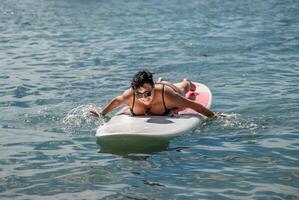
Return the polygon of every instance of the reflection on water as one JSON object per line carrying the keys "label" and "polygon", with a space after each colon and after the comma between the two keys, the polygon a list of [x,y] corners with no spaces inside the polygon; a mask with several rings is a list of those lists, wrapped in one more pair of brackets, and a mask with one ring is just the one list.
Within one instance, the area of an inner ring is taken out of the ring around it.
{"label": "reflection on water", "polygon": [[110,153],[123,156],[126,156],[134,154],[149,154],[156,153],[167,150],[169,143],[170,139],[159,138],[151,137],[126,136],[113,136],[111,137],[101,137],[97,138],[97,143],[100,147],[100,152],[103,153]]}

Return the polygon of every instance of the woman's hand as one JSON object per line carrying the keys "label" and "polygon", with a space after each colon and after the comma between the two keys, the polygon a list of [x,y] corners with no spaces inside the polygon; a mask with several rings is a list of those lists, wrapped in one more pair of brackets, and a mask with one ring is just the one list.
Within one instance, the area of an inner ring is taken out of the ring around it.
{"label": "woman's hand", "polygon": [[95,107],[91,107],[89,110],[91,113],[97,116],[101,116],[102,114],[100,110],[99,110]]}

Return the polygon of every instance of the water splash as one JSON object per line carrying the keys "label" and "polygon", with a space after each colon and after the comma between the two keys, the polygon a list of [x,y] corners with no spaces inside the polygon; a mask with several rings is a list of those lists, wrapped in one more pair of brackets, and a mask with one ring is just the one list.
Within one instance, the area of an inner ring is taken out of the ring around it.
{"label": "water splash", "polygon": [[254,130],[258,128],[259,127],[257,123],[254,120],[242,118],[240,114],[234,113],[227,113],[223,115],[225,116],[217,119],[219,123],[221,123],[224,128],[230,128],[245,129]]}
{"label": "water splash", "polygon": [[262,128],[263,130],[264,126],[261,120],[262,119],[254,118],[247,118],[237,113],[222,113],[222,116],[215,119],[209,119],[204,122],[201,127],[203,129],[208,131],[209,132],[211,131],[218,135],[219,133],[225,131],[223,132],[230,131],[228,132],[234,131],[238,131],[239,133],[245,130],[248,134],[249,131],[252,134],[256,134],[259,129]]}
{"label": "water splash", "polygon": [[94,105],[89,104],[87,105],[80,105],[70,110],[67,114],[63,119],[63,124],[65,125],[66,131],[66,132],[71,133],[81,131],[94,129],[96,127],[102,125],[105,121],[106,120],[102,117],[96,117],[91,113],[89,112],[90,108],[94,106]]}

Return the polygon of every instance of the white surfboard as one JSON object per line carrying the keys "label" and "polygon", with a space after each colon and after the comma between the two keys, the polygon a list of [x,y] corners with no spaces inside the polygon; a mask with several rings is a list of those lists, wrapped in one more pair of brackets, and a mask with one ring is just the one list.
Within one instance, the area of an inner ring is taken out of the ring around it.
{"label": "white surfboard", "polygon": [[[146,137],[166,139],[172,138],[187,132],[193,129],[199,125],[206,117],[200,114],[193,110],[188,108],[177,110],[172,110],[173,115],[163,116],[133,116],[131,115],[128,107],[125,107],[108,121],[108,122],[101,126],[97,129],[96,136],[99,139],[106,139],[110,140],[123,138],[142,138]],[[212,101],[212,96],[211,92],[208,87],[202,84],[198,83],[193,83],[197,86],[195,91],[191,91],[186,94],[186,97],[199,103],[208,108],[210,108]]]}

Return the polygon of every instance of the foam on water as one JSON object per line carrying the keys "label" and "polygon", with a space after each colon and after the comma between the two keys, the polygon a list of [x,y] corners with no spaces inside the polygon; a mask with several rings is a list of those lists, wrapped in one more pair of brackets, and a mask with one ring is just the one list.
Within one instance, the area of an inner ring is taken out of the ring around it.
{"label": "foam on water", "polygon": [[66,132],[73,134],[74,133],[78,133],[83,130],[88,130],[92,129],[96,126],[98,126],[102,125],[105,121],[104,117],[100,116],[98,117],[89,112],[90,108],[95,107],[95,105],[89,104],[85,105],[80,105],[70,110],[67,114],[63,119],[63,123],[65,127]]}

